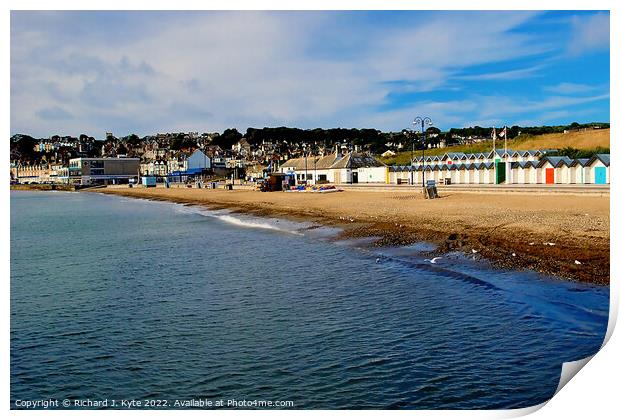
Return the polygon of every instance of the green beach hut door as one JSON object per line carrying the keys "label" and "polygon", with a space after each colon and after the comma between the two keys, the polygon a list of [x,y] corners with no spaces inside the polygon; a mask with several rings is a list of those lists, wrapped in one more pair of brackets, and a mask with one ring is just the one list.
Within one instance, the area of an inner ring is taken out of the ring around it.
{"label": "green beach hut door", "polygon": [[497,158],[495,162],[496,169],[495,173],[496,177],[496,184],[500,184],[505,182],[506,178],[506,163],[504,162],[500,162]]}
{"label": "green beach hut door", "polygon": [[606,168],[604,167],[596,167],[595,170],[595,184],[606,184]]}

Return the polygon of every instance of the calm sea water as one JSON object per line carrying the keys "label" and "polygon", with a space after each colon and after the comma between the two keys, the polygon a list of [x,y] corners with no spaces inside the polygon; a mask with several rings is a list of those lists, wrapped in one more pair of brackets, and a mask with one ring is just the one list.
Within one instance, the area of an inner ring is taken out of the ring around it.
{"label": "calm sea water", "polygon": [[535,405],[550,398],[557,387],[562,363],[595,354],[602,342],[607,324],[609,289],[544,278],[534,273],[500,271],[460,254],[448,254],[434,266],[424,261],[423,246],[379,250],[333,240],[329,231],[283,221],[257,219],[171,204],[84,193],[11,192],[11,400],[60,399],[201,399],[294,401],[294,408],[514,408]]}

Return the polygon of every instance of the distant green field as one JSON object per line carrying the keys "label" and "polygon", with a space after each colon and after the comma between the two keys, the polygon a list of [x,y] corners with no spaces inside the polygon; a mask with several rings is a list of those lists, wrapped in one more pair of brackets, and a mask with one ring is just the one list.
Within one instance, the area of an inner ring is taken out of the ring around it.
{"label": "distant green field", "polygon": [[[608,150],[610,146],[610,129],[601,129],[592,131],[568,133],[549,134],[534,136],[521,136],[508,140],[508,148],[515,150],[548,149],[561,149],[570,147],[584,151],[594,151],[599,152]],[[474,153],[489,152],[493,147],[493,141],[489,141],[470,145],[458,145],[440,149],[429,149],[425,151],[425,155],[442,155],[449,152],[457,152],[469,154]],[[406,151],[389,158],[378,158],[384,163],[388,165],[406,165],[411,163],[412,151]],[[496,144],[496,148],[504,148],[504,142],[497,139]],[[414,151],[413,156],[417,157],[422,155],[422,151]]]}

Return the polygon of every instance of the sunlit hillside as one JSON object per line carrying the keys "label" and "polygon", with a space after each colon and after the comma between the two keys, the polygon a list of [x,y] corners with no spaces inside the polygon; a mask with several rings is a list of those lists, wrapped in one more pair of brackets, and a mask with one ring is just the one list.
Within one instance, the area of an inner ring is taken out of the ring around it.
{"label": "sunlit hillside", "polygon": [[[581,132],[557,133],[532,136],[520,136],[514,139],[508,141],[508,148],[515,150],[548,149],[562,149],[570,147],[582,150],[590,150],[599,148],[610,149],[610,129],[601,129]],[[477,153],[492,150],[493,144],[491,141],[469,145],[460,145],[439,149],[430,149],[426,151],[426,155],[441,155],[448,152]],[[400,153],[393,157],[380,159],[385,163],[389,165],[394,164],[406,164],[410,163],[412,153],[409,151]],[[498,139],[496,143],[496,148],[504,148],[504,142]],[[423,152],[417,151],[412,155],[420,156]]]}

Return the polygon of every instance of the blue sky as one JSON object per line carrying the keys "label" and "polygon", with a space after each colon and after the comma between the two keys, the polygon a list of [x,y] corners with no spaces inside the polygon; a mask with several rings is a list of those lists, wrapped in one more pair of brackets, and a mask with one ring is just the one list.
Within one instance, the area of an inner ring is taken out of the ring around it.
{"label": "blue sky", "polygon": [[108,130],[118,135],[179,131],[221,131],[228,127],[294,126],[303,128],[326,127],[371,127],[385,131],[407,129],[416,115],[429,116],[440,129],[476,125],[536,125],[609,120],[609,12],[438,11],[304,12],[61,12],[12,11],[11,16],[11,132],[42,136],[87,133],[101,139]]}

